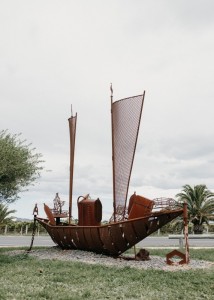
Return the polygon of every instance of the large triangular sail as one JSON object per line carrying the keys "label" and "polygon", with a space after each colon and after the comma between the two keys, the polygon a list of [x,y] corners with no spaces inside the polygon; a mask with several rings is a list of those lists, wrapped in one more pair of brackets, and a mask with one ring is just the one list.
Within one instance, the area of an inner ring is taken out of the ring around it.
{"label": "large triangular sail", "polygon": [[126,206],[128,191],[135,152],[143,106],[144,100],[145,92],[141,95],[131,97],[120,100],[113,102],[113,90],[111,89],[112,93],[111,98],[112,124],[112,149],[113,171],[113,188],[114,210],[114,222],[115,218],[116,212],[118,208],[122,209],[124,215]]}
{"label": "large triangular sail", "polygon": [[69,192],[69,223],[70,225],[72,214],[72,201],[73,185],[73,181],[74,163],[74,159],[75,145],[76,129],[77,113],[75,116],[71,116],[68,120],[69,124],[70,140],[70,173]]}

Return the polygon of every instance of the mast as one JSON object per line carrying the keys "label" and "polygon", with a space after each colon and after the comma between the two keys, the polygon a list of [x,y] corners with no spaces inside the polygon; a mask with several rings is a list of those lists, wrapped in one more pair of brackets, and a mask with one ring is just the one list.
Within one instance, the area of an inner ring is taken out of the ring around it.
{"label": "mast", "polygon": [[110,95],[111,101],[111,121],[112,137],[112,162],[113,178],[113,209],[114,223],[116,220],[116,207],[115,190],[115,168],[114,151],[114,132],[113,115],[113,108],[112,110],[113,102],[113,91],[112,82],[110,85],[111,97]]}
{"label": "mast", "polygon": [[77,112],[75,116],[73,116],[72,110],[72,106],[71,108],[71,116],[68,120],[69,124],[70,138],[70,164],[69,189],[69,224],[71,224],[72,210],[72,202],[73,184],[73,180],[74,164],[74,160],[75,144],[76,130]]}

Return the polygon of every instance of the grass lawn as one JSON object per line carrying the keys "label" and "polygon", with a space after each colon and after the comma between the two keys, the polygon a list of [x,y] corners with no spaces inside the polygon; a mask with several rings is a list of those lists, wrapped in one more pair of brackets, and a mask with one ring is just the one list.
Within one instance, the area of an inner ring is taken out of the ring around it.
{"label": "grass lawn", "polygon": [[[0,299],[23,299],[56,299],[60,300],[72,299],[76,300],[81,299],[156,299],[174,299],[214,299],[214,269],[167,272],[160,270],[139,270],[128,267],[120,268],[111,267],[53,260],[40,260],[30,257],[26,254],[12,256],[8,256],[3,253],[9,249],[0,249]],[[214,261],[214,251],[211,249],[191,250],[191,258]],[[150,255],[164,255],[170,251],[168,250],[150,250]]]}

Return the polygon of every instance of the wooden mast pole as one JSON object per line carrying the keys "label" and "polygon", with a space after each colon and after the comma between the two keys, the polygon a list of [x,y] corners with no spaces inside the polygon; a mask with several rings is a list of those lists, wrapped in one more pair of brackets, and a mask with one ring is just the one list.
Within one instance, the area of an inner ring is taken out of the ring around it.
{"label": "wooden mast pole", "polygon": [[[77,112],[75,116],[75,117],[73,117],[72,109],[72,106],[71,109],[71,117],[67,120],[69,121],[70,139],[70,167],[69,186],[69,225],[71,224],[72,212],[72,203],[73,185],[73,179],[74,165],[74,161],[75,143],[76,130]],[[73,118],[76,118],[75,119],[75,121],[73,124]],[[74,129],[73,127],[74,125]]]}
{"label": "wooden mast pole", "polygon": [[112,162],[113,178],[113,210],[114,222],[116,222],[116,209],[115,188],[115,169],[114,152],[114,130],[113,109],[113,90],[112,83],[110,84],[111,98],[111,121],[112,137]]}

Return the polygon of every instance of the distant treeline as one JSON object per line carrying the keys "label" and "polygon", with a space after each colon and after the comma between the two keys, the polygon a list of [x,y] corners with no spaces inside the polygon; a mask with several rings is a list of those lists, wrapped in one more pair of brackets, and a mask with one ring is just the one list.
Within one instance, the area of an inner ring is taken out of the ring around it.
{"label": "distant treeline", "polygon": [[[23,222],[17,221],[11,221],[6,224],[2,225],[0,225],[0,234],[14,234],[27,235],[32,233],[34,225],[34,222],[32,221],[27,221]],[[47,233],[44,227],[42,226],[38,223],[36,223],[36,232],[39,234],[45,234]]]}

